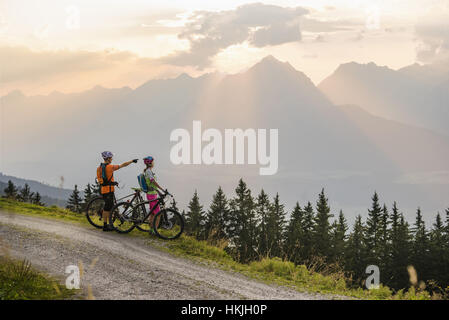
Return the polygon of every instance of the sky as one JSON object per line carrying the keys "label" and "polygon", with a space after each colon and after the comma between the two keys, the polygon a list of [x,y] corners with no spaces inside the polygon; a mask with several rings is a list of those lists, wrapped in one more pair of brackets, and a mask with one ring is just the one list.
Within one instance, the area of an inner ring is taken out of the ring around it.
{"label": "sky", "polygon": [[160,1],[129,0],[125,1],[99,0],[66,1],[30,0],[0,0],[0,96],[19,89],[26,94],[48,94],[54,91],[71,92],[86,90],[95,86],[116,87],[128,86],[134,88],[151,79],[174,77],[185,72],[195,77],[208,72],[236,73],[244,70],[270,54],[282,61],[287,61],[298,70],[303,71],[316,85],[328,76],[342,63],[353,61],[364,63],[372,62],[396,69],[415,63],[430,63],[449,57],[449,0],[316,0],[242,1],[234,0],[218,1],[180,0]]}

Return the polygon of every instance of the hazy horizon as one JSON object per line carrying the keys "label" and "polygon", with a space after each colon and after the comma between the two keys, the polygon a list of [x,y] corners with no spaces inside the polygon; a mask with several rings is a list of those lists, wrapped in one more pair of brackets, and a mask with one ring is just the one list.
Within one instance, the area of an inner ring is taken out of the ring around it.
{"label": "hazy horizon", "polygon": [[[253,64],[245,67],[238,71],[229,73],[225,72],[213,71],[208,72],[199,75],[191,74],[188,72],[181,72],[180,74],[150,78],[134,86],[124,84],[121,86],[105,86],[99,83],[95,84],[88,88],[74,91],[68,91],[54,90],[44,93],[29,94],[18,88],[9,91],[1,95],[0,97],[4,97],[15,92],[19,92],[26,96],[47,96],[55,93],[68,94],[76,94],[81,93],[99,88],[110,89],[123,89],[129,88],[134,90],[153,80],[168,80],[175,79],[185,74],[192,78],[198,78],[209,75],[218,74],[224,76],[229,76],[242,74],[254,65],[258,63],[258,60]],[[300,69],[293,67],[298,71],[304,73],[317,87],[324,80],[333,74],[337,70],[339,66],[354,63],[361,65],[365,65],[374,64],[380,67],[386,67],[392,70],[397,71],[405,67],[412,66],[409,64],[394,69],[384,65],[378,65],[373,61],[364,62],[354,61],[347,61],[341,63],[320,81],[314,82],[311,77]],[[427,66],[433,66],[429,63],[427,64],[416,62],[412,65]],[[274,55],[268,54],[260,59],[260,60]],[[281,60],[274,58],[282,62],[292,64],[288,61]]]}

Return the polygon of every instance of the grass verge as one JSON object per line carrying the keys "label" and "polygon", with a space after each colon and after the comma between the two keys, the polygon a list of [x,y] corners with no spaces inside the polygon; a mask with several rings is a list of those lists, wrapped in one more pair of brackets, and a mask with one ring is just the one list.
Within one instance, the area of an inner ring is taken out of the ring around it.
{"label": "grass verge", "polygon": [[381,285],[379,289],[367,290],[360,288],[350,288],[347,284],[347,280],[343,274],[338,273],[327,275],[323,275],[309,270],[303,265],[296,265],[289,261],[284,261],[279,258],[264,258],[259,261],[255,261],[248,264],[244,264],[237,262],[221,248],[216,246],[211,245],[205,241],[199,241],[191,237],[183,235],[178,241],[168,242],[168,246],[161,248],[170,252],[175,253],[181,256],[214,264],[226,270],[235,271],[243,274],[249,277],[257,279],[266,283],[286,286],[302,292],[328,294],[334,296],[335,299],[348,298],[375,300],[427,300],[432,298],[428,292],[421,290],[417,290],[413,287],[406,291],[403,290],[394,295],[390,288]]}
{"label": "grass verge", "polygon": [[29,261],[25,260],[19,261],[6,256],[0,256],[0,300],[49,300],[68,299],[74,296],[75,292],[67,289],[56,280],[33,269]]}
{"label": "grass verge", "polygon": [[[367,290],[360,288],[352,288],[347,285],[347,279],[340,273],[325,275],[309,270],[303,265],[295,265],[291,262],[282,260],[278,258],[266,258],[246,264],[235,261],[224,249],[224,244],[212,245],[205,241],[199,241],[191,237],[183,235],[178,239],[173,241],[152,240],[151,244],[157,246],[163,250],[176,255],[210,264],[225,270],[234,271],[270,284],[277,284],[293,288],[301,292],[309,292],[334,295],[336,299],[343,297],[350,297],[359,299],[382,300],[425,300],[433,298],[426,290],[419,290],[412,287],[406,291],[402,290],[394,294],[390,288],[381,285],[379,289]],[[0,198],[0,208],[7,211],[47,218],[58,219],[90,226],[84,215],[74,213],[68,210],[56,207],[43,207],[8,199]],[[127,236],[148,237],[145,233],[134,231]]]}

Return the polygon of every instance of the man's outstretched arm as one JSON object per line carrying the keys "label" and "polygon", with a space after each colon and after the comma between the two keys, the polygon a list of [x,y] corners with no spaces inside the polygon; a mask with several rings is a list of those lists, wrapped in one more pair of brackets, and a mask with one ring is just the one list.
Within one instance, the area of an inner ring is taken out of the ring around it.
{"label": "man's outstretched arm", "polygon": [[129,165],[134,162],[135,163],[137,163],[138,159],[134,159],[123,163],[119,165],[118,169],[125,167]]}

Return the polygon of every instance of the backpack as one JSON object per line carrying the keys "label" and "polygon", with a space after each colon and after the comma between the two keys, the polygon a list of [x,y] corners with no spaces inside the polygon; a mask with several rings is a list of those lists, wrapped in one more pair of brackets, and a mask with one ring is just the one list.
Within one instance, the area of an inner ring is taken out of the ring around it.
{"label": "backpack", "polygon": [[140,188],[145,192],[148,192],[149,190],[149,188],[146,181],[144,173],[142,173],[137,176],[137,177]]}
{"label": "backpack", "polygon": [[110,179],[107,179],[106,172],[106,168],[107,164],[103,163],[100,164],[101,170],[101,175],[103,182],[101,185],[102,186],[109,186],[113,185],[112,178],[112,174]]}

